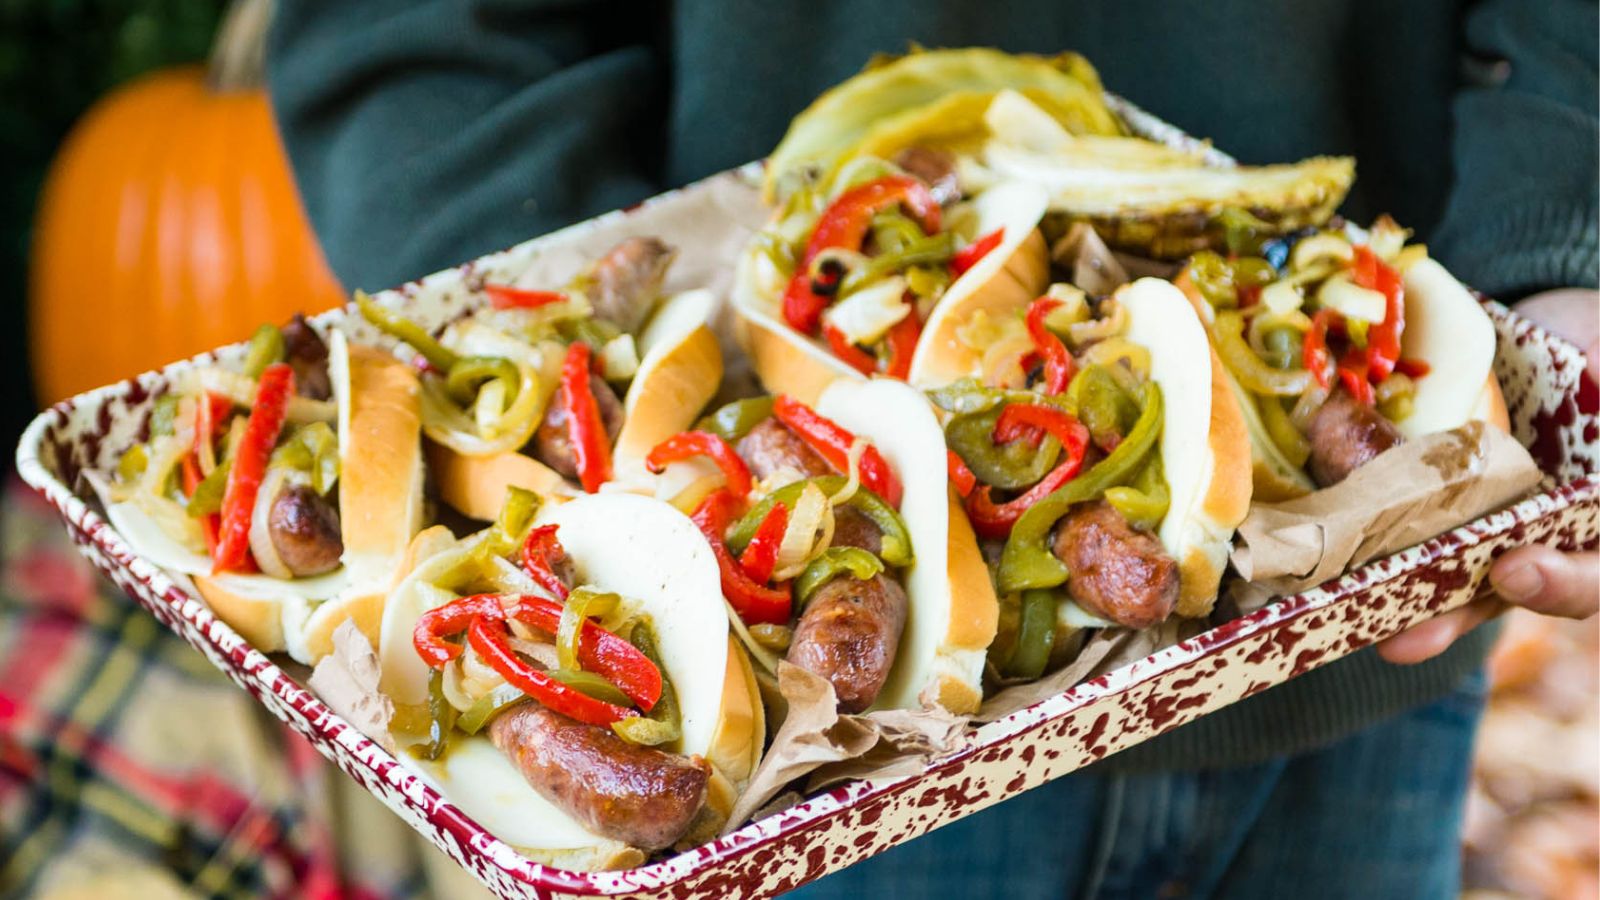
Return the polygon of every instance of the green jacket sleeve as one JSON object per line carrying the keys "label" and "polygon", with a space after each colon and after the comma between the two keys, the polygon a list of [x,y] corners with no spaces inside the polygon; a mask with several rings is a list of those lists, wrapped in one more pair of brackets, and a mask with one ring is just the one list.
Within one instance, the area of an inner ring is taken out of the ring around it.
{"label": "green jacket sleeve", "polygon": [[1597,252],[1597,129],[1600,125],[1597,115],[1597,34],[1600,18],[1595,0],[1489,0],[1473,10],[1465,25],[1468,50],[1483,60],[1490,76],[1460,91],[1456,99],[1453,157],[1456,179],[1444,219],[1434,236],[1433,252],[1465,282],[1508,300],[1541,289],[1563,286],[1596,286]]}
{"label": "green jacket sleeve", "polygon": [[411,0],[407,2],[340,2],[281,0],[269,39],[268,75],[273,105],[308,213],[333,268],[348,289],[389,287],[655,193],[653,149],[661,145],[663,68],[650,44],[654,25],[636,4],[583,0]]}

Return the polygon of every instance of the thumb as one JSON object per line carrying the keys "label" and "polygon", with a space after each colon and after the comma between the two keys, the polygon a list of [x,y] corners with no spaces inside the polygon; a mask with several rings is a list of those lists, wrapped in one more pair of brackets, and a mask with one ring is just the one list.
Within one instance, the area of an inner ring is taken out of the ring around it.
{"label": "thumb", "polygon": [[1534,545],[1510,551],[1497,560],[1488,576],[1497,593],[1508,602],[1542,614],[1581,619],[1594,615],[1600,605],[1600,555],[1592,552],[1567,554],[1546,546]]}

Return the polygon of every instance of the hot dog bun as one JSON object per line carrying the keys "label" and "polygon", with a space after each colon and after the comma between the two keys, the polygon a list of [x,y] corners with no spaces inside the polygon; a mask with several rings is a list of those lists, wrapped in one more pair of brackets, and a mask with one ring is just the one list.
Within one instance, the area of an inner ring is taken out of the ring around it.
{"label": "hot dog bun", "polygon": [[[759,761],[765,731],[764,714],[748,659],[729,635],[716,561],[697,528],[681,513],[661,501],[624,492],[581,496],[541,511],[540,524],[553,524],[577,572],[577,581],[636,601],[654,624],[665,674],[675,688],[682,713],[683,735],[678,745],[664,749],[705,758],[713,767],[712,783],[699,831],[719,828]],[[481,734],[471,737],[458,734],[448,754],[437,763],[399,756],[444,796],[494,834],[536,859],[577,868],[603,868],[636,864],[646,855],[639,849],[592,833],[533,789],[515,766]],[[421,558],[390,595],[380,634],[381,689],[399,708],[427,703],[428,671],[412,647],[412,631],[420,614],[450,596],[430,583],[473,549],[477,535]],[[499,559],[507,589],[533,590],[533,586],[517,568]]]}
{"label": "hot dog bun", "polygon": [[918,708],[933,703],[957,713],[974,713],[982,699],[982,677],[985,653],[997,629],[998,602],[977,542],[960,503],[948,485],[942,431],[932,406],[921,392],[901,382],[881,378],[869,379],[838,379],[822,393],[815,406],[817,412],[872,443],[898,476],[905,490],[900,511],[911,536],[915,562],[903,575],[911,607],[893,667],[873,709]]}

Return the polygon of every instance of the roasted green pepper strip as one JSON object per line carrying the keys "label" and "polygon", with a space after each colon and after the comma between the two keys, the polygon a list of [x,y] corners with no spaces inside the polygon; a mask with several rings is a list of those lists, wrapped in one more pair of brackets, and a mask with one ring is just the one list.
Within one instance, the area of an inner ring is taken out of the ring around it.
{"label": "roasted green pepper strip", "polygon": [[1106,489],[1128,483],[1155,447],[1162,430],[1163,408],[1159,388],[1151,381],[1141,391],[1143,410],[1137,422],[1117,448],[1095,465],[1027,510],[1016,523],[1004,548],[997,576],[1000,590],[1008,591],[1055,587],[1066,581],[1068,572],[1064,564],[1052,554],[1048,537],[1056,523],[1075,504],[1098,498]]}
{"label": "roasted green pepper strip", "polygon": [[1284,401],[1272,396],[1259,396],[1256,400],[1261,419],[1271,441],[1281,450],[1288,461],[1297,468],[1305,465],[1310,453],[1310,443],[1295,425],[1284,407]]}
{"label": "roasted green pepper strip", "polygon": [[737,442],[763,421],[772,416],[773,398],[768,396],[736,400],[726,404],[698,421],[693,429],[714,434],[731,443]]}
{"label": "roasted green pepper strip", "polygon": [[144,472],[148,465],[148,452],[144,444],[134,444],[123,453],[118,462],[118,477],[124,483],[131,483],[137,480]]}
{"label": "roasted green pepper strip", "polygon": [[681,712],[674,688],[663,664],[652,623],[642,619],[633,628],[628,640],[662,672],[662,688],[660,696],[648,714],[626,718],[611,725],[613,731],[631,743],[655,746],[675,742],[682,736]]}
{"label": "roasted green pepper strip", "polygon": [[446,390],[452,398],[464,406],[472,404],[485,383],[498,380],[503,383],[505,389],[503,407],[509,407],[516,397],[520,386],[520,373],[512,361],[499,357],[474,356],[461,358],[447,371]]}
{"label": "roasted green pepper strip", "polygon": [[502,685],[494,690],[478,698],[469,709],[459,715],[455,725],[459,730],[469,735],[476,735],[494,718],[507,710],[528,700],[528,696],[510,685]]}
{"label": "roasted green pepper strip", "polygon": [[327,423],[317,422],[298,427],[287,441],[274,450],[271,460],[271,466],[289,466],[310,475],[312,488],[320,495],[326,495],[338,479],[340,472],[340,463],[336,433]]}
{"label": "roasted green pepper strip", "polygon": [[622,691],[604,678],[597,674],[579,669],[558,668],[546,671],[549,676],[569,686],[594,699],[624,707],[632,706],[632,700]]}
{"label": "roasted green pepper strip", "polygon": [[1094,443],[1102,448],[1113,447],[1138,417],[1138,406],[1123,388],[1114,374],[1105,365],[1094,365],[1082,369],[1068,386],[1065,397],[1068,411],[1077,417],[1088,429]]}
{"label": "roasted green pepper strip", "polygon": [[487,552],[500,556],[509,556],[521,547],[527,536],[542,502],[538,494],[530,490],[513,485],[508,485],[505,499],[495,521],[491,535],[483,542]]}
{"label": "roasted green pepper strip", "polygon": [[172,394],[165,394],[154,401],[149,421],[149,433],[151,437],[162,436],[173,434],[175,430],[175,421],[180,398]]}
{"label": "roasted green pepper strip", "polygon": [[1157,528],[1166,515],[1170,505],[1170,494],[1165,482],[1160,456],[1154,454],[1135,479],[1133,485],[1108,488],[1104,494],[1106,501],[1121,513],[1128,522],[1134,526],[1152,530]]}
{"label": "roasted green pepper strip", "polygon": [[[845,504],[863,513],[877,526],[882,536],[879,555],[884,563],[898,567],[910,566],[915,560],[909,534],[899,514],[880,497],[862,485]],[[774,505],[782,503],[792,511],[807,484],[815,484],[827,497],[836,494],[846,483],[846,477],[834,475],[798,481],[773,491],[752,507],[731,528],[726,536],[727,547],[734,553],[741,552]]]}
{"label": "roasted green pepper strip", "polygon": [[1042,675],[1053,647],[1058,599],[1055,591],[1047,589],[1025,590],[1021,596],[1021,617],[1016,643],[1002,671],[1006,677],[1033,680]]}
{"label": "roasted green pepper strip", "polygon": [[764,230],[756,233],[754,240],[757,246],[773,265],[776,271],[786,278],[791,277],[802,250],[775,233]]}
{"label": "roasted green pepper strip", "polygon": [[197,485],[186,506],[186,513],[192,518],[200,518],[221,511],[222,504],[232,460],[224,459]]}
{"label": "roasted green pepper strip", "polygon": [[856,547],[834,546],[828,548],[808,564],[795,581],[794,595],[797,608],[803,607],[818,588],[838,576],[847,572],[859,580],[869,580],[884,570],[883,562],[867,550]]}
{"label": "roasted green pepper strip", "polygon": [[459,355],[445,347],[434,338],[420,325],[380,305],[364,292],[357,290],[356,301],[363,318],[381,331],[407,344],[424,357],[431,366],[443,373],[448,373],[460,359]]}
{"label": "roasted green pepper strip", "polygon": [[570,318],[559,321],[556,325],[557,334],[568,343],[585,343],[597,351],[609,342],[622,334],[621,328],[608,320],[591,318]]}
{"label": "roasted green pepper strip", "polygon": [[867,264],[849,273],[840,284],[837,295],[842,298],[890,274],[915,266],[922,266],[946,263],[955,253],[954,236],[947,232],[915,239],[898,252],[883,252],[869,259]]}
{"label": "roasted green pepper strip", "polygon": [[880,211],[873,218],[871,229],[874,243],[880,253],[897,253],[923,238],[924,234],[920,226],[905,215],[897,207]]}
{"label": "roasted green pepper strip", "polygon": [[1056,438],[1046,435],[1036,448],[1026,439],[997,444],[993,436],[997,421],[1005,407],[1003,403],[984,411],[954,416],[945,427],[946,445],[960,457],[981,483],[1005,490],[1021,490],[1040,481],[1055,465],[1062,446]]}
{"label": "roasted green pepper strip", "polygon": [[1226,207],[1216,216],[1216,226],[1220,228],[1224,242],[1231,256],[1240,257],[1257,256],[1261,251],[1262,245],[1269,239],[1280,233],[1279,229],[1243,208],[1237,207]]}
{"label": "roasted green pepper strip", "polygon": [[284,360],[286,352],[285,340],[280,330],[269,322],[258,327],[250,340],[243,367],[243,373],[255,380],[267,366]]}
{"label": "roasted green pepper strip", "polygon": [[442,757],[448,749],[450,733],[457,720],[458,713],[445,696],[443,690],[443,669],[432,669],[429,676],[429,739],[424,743],[413,745],[408,750],[417,758],[433,761]]}

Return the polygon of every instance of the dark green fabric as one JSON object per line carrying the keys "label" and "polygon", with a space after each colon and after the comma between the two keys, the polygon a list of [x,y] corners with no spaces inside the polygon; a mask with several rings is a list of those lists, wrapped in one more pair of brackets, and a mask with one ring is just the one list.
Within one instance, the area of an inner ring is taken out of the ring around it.
{"label": "dark green fabric", "polygon": [[[282,0],[269,51],[269,77],[282,129],[310,212],[335,269],[349,287],[384,288],[761,156],[814,95],[855,71],[872,53],[902,51],[911,40],[930,46],[993,45],[1017,51],[1081,50],[1097,65],[1108,87],[1247,162],[1276,162],[1331,152],[1357,155],[1361,177],[1344,211],[1360,221],[1386,209],[1434,244],[1435,254],[1480,289],[1508,297],[1537,288],[1596,282],[1596,4],[1590,0],[1496,0],[1468,7],[1455,0],[1254,0],[983,3],[680,0],[672,4],[554,0],[425,0],[377,3]],[[1441,695],[1482,661],[1490,635],[1482,631],[1430,665],[1390,667],[1369,653],[1326,667],[1111,760],[1126,766],[1214,766],[1325,743],[1370,721]]]}

